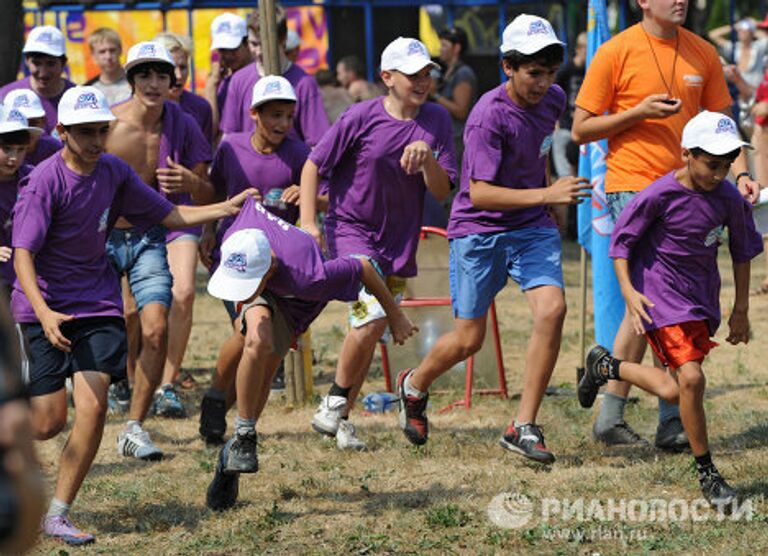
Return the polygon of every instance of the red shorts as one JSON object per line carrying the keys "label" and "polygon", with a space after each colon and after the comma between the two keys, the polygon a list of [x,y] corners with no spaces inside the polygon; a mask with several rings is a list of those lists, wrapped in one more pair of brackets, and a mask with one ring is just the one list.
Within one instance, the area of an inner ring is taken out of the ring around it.
{"label": "red shorts", "polygon": [[672,369],[677,369],[685,363],[693,361],[701,363],[712,348],[720,345],[710,339],[708,327],[706,321],[690,321],[679,324],[667,326],[646,332],[645,336],[650,346],[663,364]]}

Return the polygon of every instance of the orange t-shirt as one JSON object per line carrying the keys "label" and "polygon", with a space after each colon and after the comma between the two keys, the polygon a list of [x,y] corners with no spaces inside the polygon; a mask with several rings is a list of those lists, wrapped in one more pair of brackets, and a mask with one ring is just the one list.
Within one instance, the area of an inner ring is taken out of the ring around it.
{"label": "orange t-shirt", "polygon": [[717,52],[711,44],[684,28],[679,28],[679,47],[673,82],[672,77],[677,39],[663,40],[646,33],[639,23],[614,37],[599,48],[589,67],[576,100],[576,105],[593,114],[619,113],[634,107],[649,95],[668,93],[664,80],[672,87],[671,97],[682,99],[681,112],[665,119],[647,119],[608,139],[609,147],[605,185],[606,192],[639,191],[652,182],[681,165],[681,138],[684,125],[702,109],[721,111],[729,107],[732,102]]}

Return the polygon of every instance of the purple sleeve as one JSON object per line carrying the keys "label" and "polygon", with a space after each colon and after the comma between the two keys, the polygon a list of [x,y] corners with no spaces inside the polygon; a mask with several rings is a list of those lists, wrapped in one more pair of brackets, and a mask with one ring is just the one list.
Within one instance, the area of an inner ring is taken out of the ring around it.
{"label": "purple sleeve", "polygon": [[323,136],[308,157],[312,162],[316,164],[322,177],[330,177],[331,171],[341,160],[356,140],[359,126],[359,120],[355,110],[347,110]]}
{"label": "purple sleeve", "polygon": [[51,222],[55,200],[52,190],[46,184],[37,181],[21,188],[19,197],[14,208],[12,235],[12,248],[22,248],[34,253],[38,252],[43,246]]}
{"label": "purple sleeve", "polygon": [[235,74],[230,82],[223,107],[221,107],[220,120],[219,126],[222,133],[233,133],[241,131],[243,127],[242,120],[242,93],[239,79],[237,79]]}
{"label": "purple sleeve", "polygon": [[467,127],[465,135],[465,147],[464,156],[468,174],[471,179],[493,183],[498,182],[498,175],[503,156],[503,141],[501,136],[493,131],[479,126]]}
{"label": "purple sleeve", "polygon": [[135,226],[145,230],[163,221],[174,209],[175,205],[145,183],[141,179],[133,170],[126,166],[127,173],[112,204],[114,217],[123,216]]}
{"label": "purple sleeve", "polygon": [[729,232],[729,249],[734,263],[745,263],[750,261],[764,250],[762,237],[755,227],[752,206],[739,196],[730,206],[727,224]]}
{"label": "purple sleeve", "polygon": [[322,97],[318,85],[312,77],[308,76],[300,81],[298,88],[298,101],[297,106],[299,113],[295,123],[296,130],[304,141],[310,146],[314,146],[318,144],[323,136],[328,130],[330,126],[324,107]]}
{"label": "purple sleeve", "polygon": [[333,299],[341,301],[355,301],[358,297],[360,286],[360,278],[362,274],[362,262],[356,257],[342,257],[324,262],[323,266],[325,273],[325,279],[321,285],[324,292],[328,295],[328,299]]}
{"label": "purple sleeve", "polygon": [[623,209],[615,225],[611,238],[609,250],[609,257],[613,259],[629,259],[633,248],[642,237],[647,229],[659,215],[661,203],[657,202],[658,198],[646,193],[652,189],[648,188],[635,196]]}

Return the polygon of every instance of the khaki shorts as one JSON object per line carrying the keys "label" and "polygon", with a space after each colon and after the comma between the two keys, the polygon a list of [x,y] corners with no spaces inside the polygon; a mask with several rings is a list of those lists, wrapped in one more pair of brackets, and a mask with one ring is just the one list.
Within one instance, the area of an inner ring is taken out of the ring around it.
{"label": "khaki shorts", "polygon": [[238,317],[241,321],[241,334],[246,335],[247,329],[246,321],[244,317],[246,312],[251,308],[257,306],[263,306],[269,308],[271,313],[273,344],[273,349],[275,354],[281,357],[286,355],[294,341],[295,337],[294,331],[288,322],[280,309],[276,299],[271,293],[266,292],[262,295],[247,303],[238,303],[237,306]]}

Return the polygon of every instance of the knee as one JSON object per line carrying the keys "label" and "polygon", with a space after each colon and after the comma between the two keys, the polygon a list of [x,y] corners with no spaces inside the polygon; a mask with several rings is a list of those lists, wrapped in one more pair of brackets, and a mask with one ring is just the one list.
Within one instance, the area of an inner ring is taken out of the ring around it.
{"label": "knee", "polygon": [[680,389],[677,384],[672,380],[671,380],[661,388],[659,392],[657,391],[658,397],[671,404],[675,405],[679,405]]}
{"label": "knee", "polygon": [[161,350],[165,348],[167,337],[167,326],[166,319],[162,318],[157,318],[142,322],[142,346],[155,350]]}
{"label": "knee", "polygon": [[252,334],[247,334],[244,342],[243,353],[246,357],[253,359],[262,359],[273,355],[274,351],[273,341],[271,336]]}
{"label": "knee", "polygon": [[179,309],[186,311],[191,312],[193,304],[194,304],[195,292],[194,284],[179,284],[178,286],[174,283],[173,294],[173,302],[177,305]]}
{"label": "knee", "polygon": [[699,369],[695,370],[683,370],[678,373],[678,381],[680,390],[687,393],[698,395],[704,392],[706,385],[706,379],[703,373]]}
{"label": "knee", "polygon": [[563,297],[553,299],[548,303],[539,305],[534,312],[534,320],[537,325],[549,328],[557,328],[562,327],[567,311],[567,306]]}
{"label": "knee", "polygon": [[66,414],[62,415],[49,415],[42,417],[38,417],[33,420],[34,424],[34,434],[36,440],[48,440],[58,435],[66,426]]}
{"label": "knee", "polygon": [[458,348],[460,351],[462,359],[465,359],[479,351],[482,347],[485,335],[485,330],[477,330],[479,331],[474,331],[458,334],[457,343]]}
{"label": "knee", "polygon": [[356,336],[361,343],[375,343],[381,338],[386,328],[387,324],[386,319],[379,319],[358,328],[352,328],[350,335]]}
{"label": "knee", "polygon": [[89,422],[96,424],[104,420],[108,409],[108,405],[106,396],[101,397],[94,395],[87,395],[76,399],[75,408],[76,417],[80,416]]}

